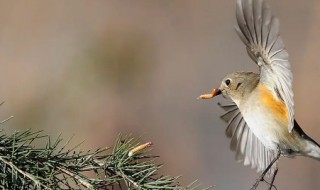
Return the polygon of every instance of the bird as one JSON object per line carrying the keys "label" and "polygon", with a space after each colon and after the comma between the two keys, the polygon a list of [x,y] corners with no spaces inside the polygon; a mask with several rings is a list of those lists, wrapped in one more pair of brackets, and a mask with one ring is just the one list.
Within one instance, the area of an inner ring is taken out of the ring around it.
{"label": "bird", "polygon": [[262,0],[236,0],[236,15],[237,25],[235,28],[236,32],[245,46],[249,56],[259,67],[259,73],[241,71],[232,73],[223,78],[221,84],[218,88],[214,88],[211,93],[199,96],[198,99],[210,99],[221,94],[230,98],[233,102],[223,105],[219,103],[217,104],[227,112],[220,117],[227,122],[226,136],[231,138],[230,148],[236,153],[236,160],[257,169],[257,172],[263,172],[254,185],[256,187],[260,181],[264,180],[265,175],[272,176],[272,185],[275,176],[278,171],[277,163],[280,157],[285,157],[306,156],[320,161],[320,145],[303,131],[295,119],[294,115],[293,84],[293,79],[289,57],[283,41],[280,36],[280,30],[279,19],[273,15],[270,7],[266,1]]}

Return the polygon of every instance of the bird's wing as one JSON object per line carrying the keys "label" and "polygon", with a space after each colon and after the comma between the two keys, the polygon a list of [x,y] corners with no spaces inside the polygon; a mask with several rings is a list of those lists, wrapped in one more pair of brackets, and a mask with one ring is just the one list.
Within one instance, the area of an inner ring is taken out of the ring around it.
{"label": "bird's wing", "polygon": [[249,56],[260,66],[261,78],[261,82],[268,84],[268,86],[274,93],[277,98],[285,103],[289,114],[289,119],[288,130],[291,132],[294,125],[294,106],[292,86],[292,73],[290,69],[290,64],[288,58],[289,57],[279,33],[279,22],[278,18],[274,17],[268,5],[262,0],[237,0],[236,16],[238,25],[236,28],[237,33],[246,46]]}
{"label": "bird's wing", "polygon": [[[227,122],[226,136],[232,139],[231,140],[230,149],[236,152],[236,160],[245,164],[243,165],[251,165],[252,168],[256,168],[258,172],[263,171],[271,162],[275,156],[274,152],[265,148],[265,147],[256,136],[255,136],[246,123],[241,113],[236,104],[232,103],[224,105],[219,103],[218,105],[226,111],[221,117],[225,121]],[[269,174],[273,173],[274,168],[273,166]]]}

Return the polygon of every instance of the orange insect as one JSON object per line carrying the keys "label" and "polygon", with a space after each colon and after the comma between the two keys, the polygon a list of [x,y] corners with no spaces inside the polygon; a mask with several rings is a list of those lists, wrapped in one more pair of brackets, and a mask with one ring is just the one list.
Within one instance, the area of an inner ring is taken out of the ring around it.
{"label": "orange insect", "polygon": [[136,147],[129,151],[128,156],[130,157],[134,155],[134,154],[143,150],[151,146],[152,144],[152,142],[149,142],[145,143]]}

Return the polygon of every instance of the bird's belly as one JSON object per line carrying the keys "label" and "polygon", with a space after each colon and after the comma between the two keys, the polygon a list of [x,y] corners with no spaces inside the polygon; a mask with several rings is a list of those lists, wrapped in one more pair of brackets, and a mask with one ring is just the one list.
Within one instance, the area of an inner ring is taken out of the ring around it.
{"label": "bird's belly", "polygon": [[269,112],[264,108],[258,105],[255,105],[242,113],[244,118],[250,129],[266,148],[273,150],[277,150],[279,143],[281,135],[284,133],[284,128],[276,119],[272,114],[268,114]]}
{"label": "bird's belly", "polygon": [[290,141],[294,140],[289,132],[288,127],[288,113],[287,109],[283,101],[277,99],[271,91],[263,84],[259,84],[255,91],[251,95],[239,108],[245,120],[249,127],[259,140],[263,143],[265,147],[271,149],[276,150],[278,146],[283,147],[287,147],[290,143]]}

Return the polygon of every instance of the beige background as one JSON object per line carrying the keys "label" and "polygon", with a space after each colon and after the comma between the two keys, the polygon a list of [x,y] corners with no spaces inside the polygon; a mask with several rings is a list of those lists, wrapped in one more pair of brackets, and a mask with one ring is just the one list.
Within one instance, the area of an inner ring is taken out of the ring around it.
{"label": "beige background", "polygon": [[[161,155],[158,162],[167,164],[161,172],[172,175],[183,175],[182,184],[198,179],[205,186],[215,184],[217,190],[248,189],[257,175],[255,171],[234,162],[234,153],[229,150],[229,140],[224,136],[225,124],[218,118],[222,112],[215,103],[221,99],[209,101],[197,101],[196,97],[200,94],[209,91],[220,84],[220,80],[228,73],[239,70],[258,70],[248,57],[243,45],[236,35],[233,28],[236,22],[234,1],[209,0],[199,1],[171,1],[167,0],[149,1],[0,1],[0,97],[7,102],[1,109],[1,119],[13,114],[16,118],[5,125],[7,132],[27,129],[42,130],[55,137],[61,132],[65,138],[75,135],[74,144],[85,140],[84,149],[100,146],[111,146],[119,132],[137,135],[145,134],[144,141],[154,141],[154,154]],[[316,140],[320,141],[319,93],[320,65],[319,57],[320,43],[320,2],[316,0],[285,0],[279,1],[271,0],[270,3],[276,15],[280,18],[282,35],[290,55],[294,77],[294,86],[296,110],[296,117],[303,129]],[[276,182],[278,189],[320,189],[320,163],[307,158],[281,159],[279,172]]]}

